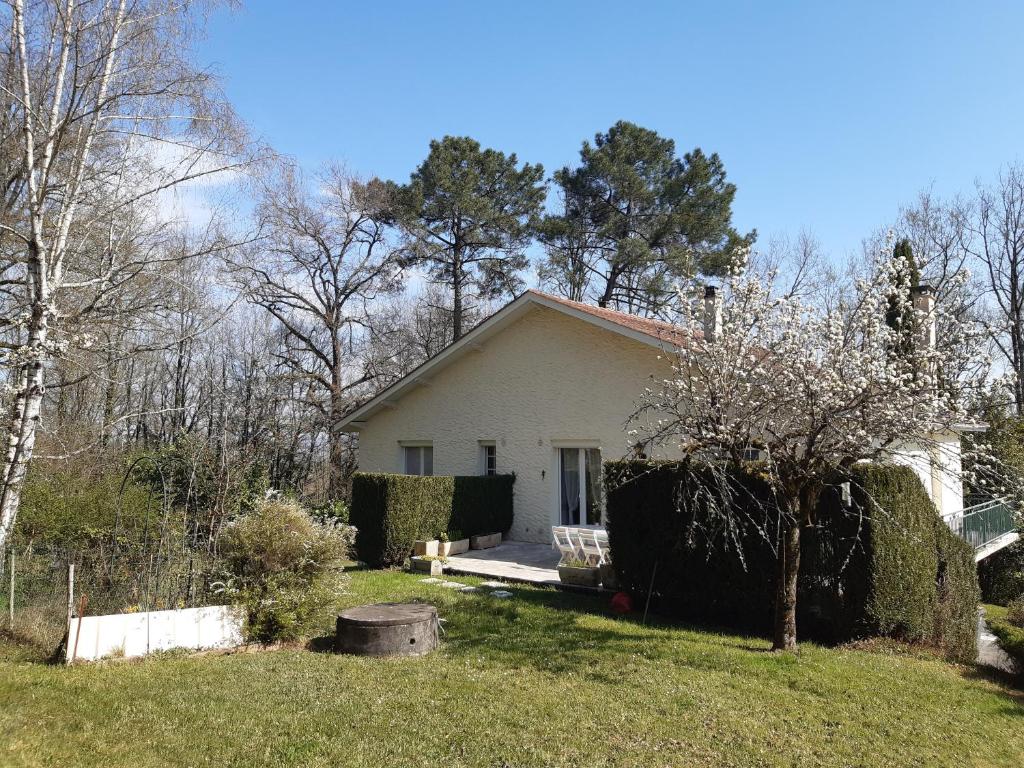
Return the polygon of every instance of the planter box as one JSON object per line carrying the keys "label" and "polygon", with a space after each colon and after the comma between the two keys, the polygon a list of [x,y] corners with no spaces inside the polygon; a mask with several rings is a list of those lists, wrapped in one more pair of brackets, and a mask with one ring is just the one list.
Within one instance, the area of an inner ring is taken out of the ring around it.
{"label": "planter box", "polygon": [[473,536],[470,539],[470,548],[474,550],[478,550],[496,547],[501,543],[501,533],[496,533]]}
{"label": "planter box", "polygon": [[439,541],[435,539],[436,540],[422,541],[414,541],[414,556],[437,556],[439,553]]}
{"label": "planter box", "polygon": [[443,565],[440,560],[432,559],[425,559],[422,557],[415,556],[411,558],[411,571],[427,573],[432,576],[440,576],[443,571]]}
{"label": "planter box", "polygon": [[469,550],[470,546],[469,538],[452,541],[439,543],[438,554],[442,557],[447,557],[451,555],[461,554]]}
{"label": "planter box", "polygon": [[558,572],[560,581],[566,584],[577,586],[597,588],[600,583],[600,572],[599,568],[593,567],[578,567],[559,565]]}
{"label": "planter box", "polygon": [[462,539],[456,540],[449,542],[451,547],[450,552],[452,554],[460,554],[469,551],[470,547],[470,538],[464,538]]}
{"label": "planter box", "polygon": [[606,562],[599,565],[599,571],[601,583],[604,589],[613,591],[618,589],[618,584],[614,569],[611,563]]}

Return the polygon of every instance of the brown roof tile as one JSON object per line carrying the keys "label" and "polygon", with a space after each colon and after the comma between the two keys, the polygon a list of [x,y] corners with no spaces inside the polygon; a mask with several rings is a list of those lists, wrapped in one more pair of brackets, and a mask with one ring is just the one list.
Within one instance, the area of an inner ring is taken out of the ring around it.
{"label": "brown roof tile", "polygon": [[[667,322],[638,316],[631,314],[574,301],[534,289],[527,292],[621,326],[676,345],[683,343],[691,336],[677,326]],[[698,330],[695,335],[699,338],[703,334]]]}

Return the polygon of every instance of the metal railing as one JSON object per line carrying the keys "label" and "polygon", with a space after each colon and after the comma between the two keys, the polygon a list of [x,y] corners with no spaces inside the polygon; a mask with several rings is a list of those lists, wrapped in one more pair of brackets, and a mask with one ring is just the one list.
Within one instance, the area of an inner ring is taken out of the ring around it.
{"label": "metal railing", "polygon": [[945,519],[950,528],[958,535],[978,550],[1017,529],[1015,509],[1006,498],[1000,498],[986,501],[967,507],[959,512],[947,515]]}

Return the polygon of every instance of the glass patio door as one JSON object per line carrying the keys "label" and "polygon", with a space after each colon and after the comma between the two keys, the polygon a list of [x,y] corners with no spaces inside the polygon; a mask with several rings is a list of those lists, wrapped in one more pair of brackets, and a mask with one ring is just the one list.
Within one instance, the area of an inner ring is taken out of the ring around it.
{"label": "glass patio door", "polygon": [[561,525],[601,527],[602,522],[601,457],[599,448],[573,448],[559,448],[559,520]]}

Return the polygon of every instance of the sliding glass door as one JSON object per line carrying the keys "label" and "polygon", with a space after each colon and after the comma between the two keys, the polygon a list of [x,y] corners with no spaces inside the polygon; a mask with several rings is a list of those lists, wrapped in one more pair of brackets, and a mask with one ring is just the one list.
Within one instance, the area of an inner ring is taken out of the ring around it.
{"label": "sliding glass door", "polygon": [[599,448],[573,448],[559,448],[559,520],[561,525],[584,526],[602,526],[601,466],[601,457]]}

